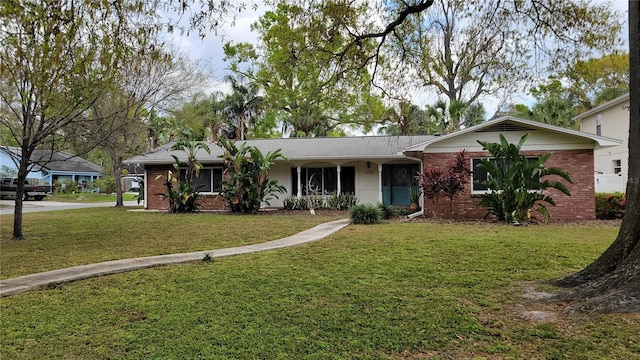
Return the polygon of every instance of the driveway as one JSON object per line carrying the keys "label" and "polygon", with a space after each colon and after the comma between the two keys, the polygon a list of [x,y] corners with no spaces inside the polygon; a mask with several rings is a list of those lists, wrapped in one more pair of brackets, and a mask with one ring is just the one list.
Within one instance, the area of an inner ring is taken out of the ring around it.
{"label": "driveway", "polygon": [[[111,207],[115,206],[115,202],[82,203],[74,203],[50,201],[42,200],[44,201],[27,201],[23,202],[23,213],[63,210],[102,207]],[[11,200],[0,200],[0,215],[10,214],[14,214],[14,206],[15,202],[12,198]],[[124,201],[124,206],[138,206],[137,201]]]}

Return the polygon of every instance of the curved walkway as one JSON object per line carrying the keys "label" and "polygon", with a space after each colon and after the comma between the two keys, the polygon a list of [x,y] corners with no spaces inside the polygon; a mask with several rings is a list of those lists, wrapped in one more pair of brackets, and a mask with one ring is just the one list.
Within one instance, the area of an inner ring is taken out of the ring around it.
{"label": "curved walkway", "polygon": [[117,260],[86,265],[50,271],[13,278],[0,281],[0,297],[13,295],[51,284],[63,283],[105,275],[125,272],[157,266],[203,260],[207,255],[211,258],[217,258],[269,250],[298,245],[319,240],[328,236],[342,229],[350,224],[350,219],[342,219],[318,225],[310,229],[288,237],[262,243],[231,248],[175,254]]}

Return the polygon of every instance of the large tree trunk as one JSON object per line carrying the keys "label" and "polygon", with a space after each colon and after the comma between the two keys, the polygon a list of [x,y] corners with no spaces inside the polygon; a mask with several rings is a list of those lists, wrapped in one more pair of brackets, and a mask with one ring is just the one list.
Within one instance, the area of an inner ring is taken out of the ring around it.
{"label": "large tree trunk", "polygon": [[629,171],[626,193],[627,200],[625,213],[619,233],[613,244],[597,259],[580,272],[552,282],[560,286],[573,288],[557,297],[561,300],[577,301],[566,310],[570,311],[591,312],[640,312],[640,140],[640,81],[640,2],[629,0],[630,91]]}

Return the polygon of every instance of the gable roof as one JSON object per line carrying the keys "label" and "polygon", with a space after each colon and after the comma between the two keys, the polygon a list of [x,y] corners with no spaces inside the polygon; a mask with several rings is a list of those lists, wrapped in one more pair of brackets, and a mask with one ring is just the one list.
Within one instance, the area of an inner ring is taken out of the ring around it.
{"label": "gable roof", "polygon": [[623,141],[615,139],[603,137],[588,133],[560,127],[535,121],[518,118],[510,116],[506,116],[477,125],[452,133],[434,138],[418,144],[413,145],[405,150],[408,152],[423,151],[430,145],[455,137],[468,133],[481,132],[494,132],[499,133],[511,131],[527,131],[546,130],[562,134],[574,136],[594,141],[600,147],[620,145]]}
{"label": "gable roof", "polygon": [[[411,145],[427,141],[436,137],[435,135],[415,135],[411,136],[375,136],[341,137],[290,138],[260,139],[241,141],[236,142],[236,147],[245,142],[248,146],[254,146],[264,153],[280,149],[282,153],[291,161],[334,160],[369,159],[408,159],[404,154],[404,150]],[[160,147],[148,153],[127,159],[124,163],[135,164],[170,164],[174,162],[172,155],[177,156],[180,160],[185,160],[185,153],[180,150],[172,151],[173,142]],[[219,156],[223,154],[223,150],[217,144],[208,142],[211,154],[201,151],[197,153],[198,160],[203,163],[221,162]]]}
{"label": "gable roof", "polygon": [[611,107],[619,104],[630,99],[630,93],[627,93],[603,104],[587,111],[578,115],[573,118],[574,121],[581,121],[585,118],[602,111]]}
{"label": "gable roof", "polygon": [[[31,157],[31,162],[41,167],[42,169],[53,172],[66,172],[89,173],[93,173],[102,174],[102,167],[78,156],[63,152],[35,149]],[[16,147],[9,147],[5,146],[0,149],[6,152],[13,158],[19,158],[21,155],[21,149]]]}

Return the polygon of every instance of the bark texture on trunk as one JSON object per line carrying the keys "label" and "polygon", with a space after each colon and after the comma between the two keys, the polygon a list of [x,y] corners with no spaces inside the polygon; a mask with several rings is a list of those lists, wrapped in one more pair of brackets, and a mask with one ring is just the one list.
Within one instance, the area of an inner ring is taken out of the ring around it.
{"label": "bark texture on trunk", "polygon": [[640,140],[640,80],[640,1],[630,0],[629,5],[630,95],[629,167],[628,182],[626,192],[627,200],[625,213],[619,233],[613,244],[597,259],[580,272],[551,282],[559,286],[570,287],[571,289],[557,296],[557,300],[574,302],[565,310],[569,312],[596,312],[600,313],[621,312],[640,312]]}

